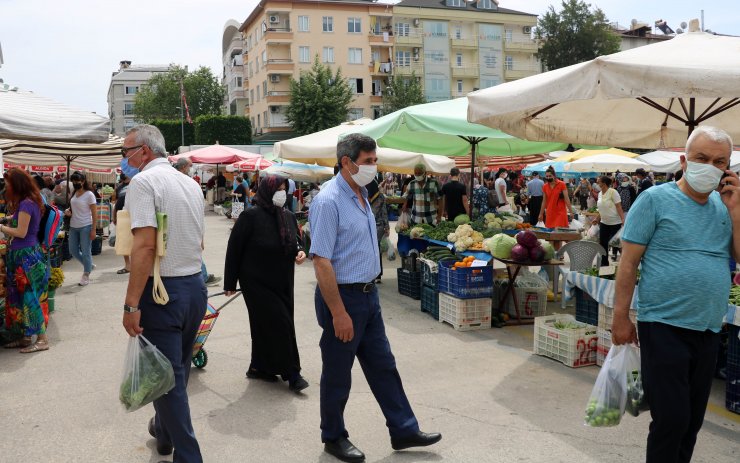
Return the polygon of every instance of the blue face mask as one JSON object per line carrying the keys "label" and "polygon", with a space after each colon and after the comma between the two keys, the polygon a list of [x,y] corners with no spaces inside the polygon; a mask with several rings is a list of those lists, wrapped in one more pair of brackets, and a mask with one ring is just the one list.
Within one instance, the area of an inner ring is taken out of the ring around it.
{"label": "blue face mask", "polygon": [[120,166],[121,170],[124,175],[130,179],[132,178],[139,173],[139,169],[129,165],[128,160],[127,158],[123,158],[121,161]]}

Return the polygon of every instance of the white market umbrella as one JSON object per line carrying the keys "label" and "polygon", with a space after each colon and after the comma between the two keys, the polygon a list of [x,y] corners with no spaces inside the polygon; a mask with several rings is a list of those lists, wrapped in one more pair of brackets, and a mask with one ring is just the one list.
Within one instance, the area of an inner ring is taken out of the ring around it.
{"label": "white market umbrella", "polygon": [[[681,151],[667,151],[659,150],[643,154],[638,159],[650,165],[653,172],[668,173],[674,173],[681,170],[680,157],[685,152]],[[740,151],[733,151],[730,160],[730,169],[736,172],[740,171]]]}
{"label": "white market umbrella", "polygon": [[[284,159],[331,167],[337,163],[336,154],[336,148],[340,135],[352,132],[365,124],[372,122],[371,119],[364,118],[349,122],[315,133],[275,143],[274,148],[274,155]],[[412,174],[416,164],[424,164],[428,173],[449,174],[451,168],[455,167],[454,161],[444,156],[430,155],[382,147],[378,147],[376,151],[378,158],[378,166],[381,171],[399,173]]]}
{"label": "white market umbrella", "polygon": [[647,170],[651,169],[650,165],[640,160],[612,154],[599,155],[591,156],[576,160],[565,165],[564,171],[579,172],[633,172],[640,168]]}
{"label": "white market umbrella", "polygon": [[268,175],[280,175],[301,182],[318,183],[333,177],[333,168],[314,164],[308,164],[286,160],[277,160],[271,166],[261,171],[261,176]]}
{"label": "white market umbrella", "polygon": [[[469,104],[468,119],[473,122],[490,126],[524,139],[544,141],[566,141],[574,143],[643,148],[684,145],[688,134],[697,125],[712,125],[726,130],[736,139],[740,139],[740,37],[719,36],[702,32],[689,32],[665,41],[604,56],[585,62],[474,92],[468,95]],[[693,20],[691,30],[699,30]]]}

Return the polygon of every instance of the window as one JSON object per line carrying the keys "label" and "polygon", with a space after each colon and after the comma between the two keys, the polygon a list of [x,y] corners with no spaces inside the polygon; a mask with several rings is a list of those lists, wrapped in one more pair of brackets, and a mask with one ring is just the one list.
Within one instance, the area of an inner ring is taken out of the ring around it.
{"label": "window", "polygon": [[383,116],[381,107],[374,106],[373,108],[372,106],[373,115],[373,119],[376,119]]}
{"label": "window", "polygon": [[264,127],[268,128],[270,125],[268,120],[267,111],[264,111],[263,114]]}
{"label": "window", "polygon": [[253,64],[254,63],[250,62],[248,64],[248,76],[251,78],[253,75]]}
{"label": "window", "polygon": [[496,79],[484,79],[482,78],[480,82],[481,84],[481,88],[487,88],[495,86],[499,84],[500,82]]}
{"label": "window", "polygon": [[489,53],[484,55],[484,59],[485,67],[488,68],[495,68],[497,65],[497,57],[495,54]]}
{"label": "window", "polygon": [[348,18],[348,33],[361,33],[361,18]]}
{"label": "window", "polygon": [[127,118],[125,119],[124,120],[124,130],[128,130],[132,128],[136,125],[135,121],[132,119]]}
{"label": "window", "polygon": [[251,89],[250,92],[250,102],[254,103],[255,99],[254,89]]}
{"label": "window", "polygon": [[374,63],[379,62],[381,61],[380,56],[380,51],[375,50],[371,52],[371,62]]}
{"label": "window", "polygon": [[411,52],[409,51],[397,51],[396,54],[396,66],[410,66],[411,58]]}
{"label": "window", "polygon": [[256,72],[259,72],[260,67],[259,60],[259,56],[255,58],[255,66]]}
{"label": "window", "polygon": [[363,118],[364,112],[363,108],[350,108],[348,114],[348,119],[351,121],[359,119]]}
{"label": "window", "polygon": [[237,89],[239,89],[243,87],[243,78],[238,76],[237,75],[235,85]]}
{"label": "window", "polygon": [[333,32],[333,17],[329,16],[324,16],[322,19],[322,28],[323,32]]}
{"label": "window", "polygon": [[380,80],[373,80],[372,83],[372,90],[371,94],[374,96],[382,96],[382,84]]}
{"label": "window", "polygon": [[267,53],[265,49],[262,53],[262,59],[263,65],[266,65],[267,61]]}
{"label": "window", "polygon": [[465,6],[465,0],[446,0],[446,6],[453,7],[461,7]]}
{"label": "window", "polygon": [[323,49],[322,58],[324,63],[333,63],[335,62],[334,55],[334,48],[332,47],[323,47]]}
{"label": "window", "polygon": [[507,55],[505,58],[505,69],[508,70],[513,70],[514,68],[514,63],[513,56]]}
{"label": "window", "polygon": [[301,32],[308,32],[310,31],[309,26],[309,16],[299,16],[298,19],[298,31]]}
{"label": "window", "polygon": [[448,37],[447,26],[447,22],[428,22],[428,31],[430,36],[435,37]]}
{"label": "window", "polygon": [[447,90],[446,80],[444,79],[439,79],[431,78],[433,79],[429,79],[429,81],[431,85],[431,91],[438,92]]}
{"label": "window", "polygon": [[364,92],[363,83],[363,79],[351,78],[349,79],[348,79],[350,87],[355,94],[363,94]]}
{"label": "window", "polygon": [[457,92],[458,94],[462,94],[463,92],[463,81],[461,80],[457,80]]}
{"label": "window", "polygon": [[309,63],[310,61],[310,47],[306,46],[300,46],[299,49],[299,62],[304,63]]}
{"label": "window", "polygon": [[258,128],[261,127],[261,116],[259,113],[257,116],[257,126]]}
{"label": "window", "polygon": [[455,26],[454,38],[457,39],[462,39],[462,27],[458,25],[459,26]]}
{"label": "window", "polygon": [[493,0],[478,0],[477,7],[479,9],[489,9],[489,10],[493,9],[497,9],[497,5],[495,4]]}
{"label": "window", "polygon": [[138,86],[125,86],[125,94],[128,95],[133,95],[137,93],[139,88]]}
{"label": "window", "polygon": [[410,34],[410,24],[408,23],[396,23],[395,26],[395,32],[396,36],[409,36]]}
{"label": "window", "polygon": [[463,63],[463,54],[461,53],[457,53],[456,56],[456,66],[458,67],[462,67]]}
{"label": "window", "polygon": [[252,128],[255,128],[256,127],[255,123],[255,119],[253,116],[251,119],[251,124]]}
{"label": "window", "polygon": [[262,87],[258,86],[256,88],[256,101],[260,102],[260,92],[261,88]]}
{"label": "window", "polygon": [[431,51],[425,53],[425,57],[429,62],[436,63],[448,63],[449,59],[445,55],[445,53],[441,51]]}
{"label": "window", "polygon": [[263,94],[266,98],[268,92],[267,87],[267,80],[266,80],[264,81],[263,82]]}
{"label": "window", "polygon": [[505,29],[504,32],[504,40],[507,42],[512,42],[512,36],[513,34],[511,29]]}
{"label": "window", "polygon": [[124,103],[124,109],[123,114],[126,115],[133,115],[134,113],[134,103]]}
{"label": "window", "polygon": [[362,64],[362,48],[349,48],[348,62],[351,64]]}

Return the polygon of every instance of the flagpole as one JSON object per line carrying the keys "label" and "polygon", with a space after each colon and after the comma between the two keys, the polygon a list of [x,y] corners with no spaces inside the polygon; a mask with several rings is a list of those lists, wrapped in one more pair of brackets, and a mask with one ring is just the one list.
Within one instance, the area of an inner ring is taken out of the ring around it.
{"label": "flagpole", "polygon": [[184,103],[181,103],[180,107],[181,113],[181,146],[185,147],[184,146]]}

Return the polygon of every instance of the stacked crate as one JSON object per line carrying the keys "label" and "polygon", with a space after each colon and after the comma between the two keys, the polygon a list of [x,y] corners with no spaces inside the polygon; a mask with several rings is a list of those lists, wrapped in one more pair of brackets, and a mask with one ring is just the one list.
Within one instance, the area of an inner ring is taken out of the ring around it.
{"label": "stacked crate", "polygon": [[734,325],[728,324],[729,337],[728,340],[728,350],[726,372],[726,408],[730,411],[740,414],[740,339],[738,339],[740,332],[740,327]]}
{"label": "stacked crate", "polygon": [[421,272],[419,271],[417,254],[412,254],[407,256],[402,257],[402,267],[397,269],[398,287],[399,293],[417,300],[421,300]]}
{"label": "stacked crate", "polygon": [[[611,338],[611,330],[614,314],[614,309],[599,303],[598,308],[598,340],[596,365],[602,366],[609,351],[612,345]],[[636,324],[636,309],[630,309],[629,313],[629,317],[632,322]]]}
{"label": "stacked crate", "polygon": [[438,280],[438,268],[437,263],[431,260],[420,258],[419,263],[421,271],[421,311],[427,313],[437,320],[439,320],[439,303]]}
{"label": "stacked crate", "polygon": [[558,361],[569,367],[581,367],[595,364],[597,355],[597,327],[576,321],[571,315],[561,315],[554,315],[535,318],[534,335],[534,353],[548,357]]}
{"label": "stacked crate", "polygon": [[441,261],[438,265],[439,309],[439,321],[448,323],[459,331],[491,328],[491,317],[493,282],[493,270],[492,266],[478,267],[464,267],[456,268],[451,261]]}

